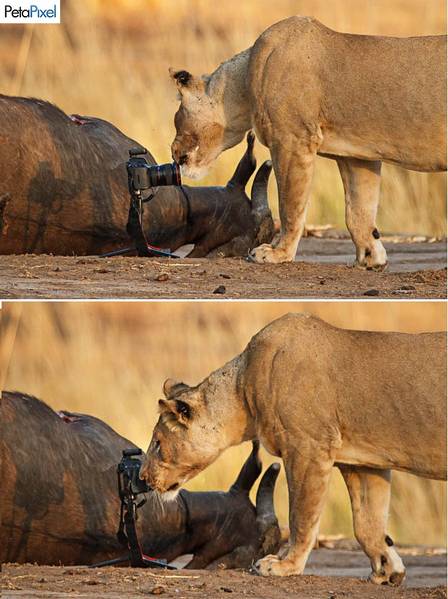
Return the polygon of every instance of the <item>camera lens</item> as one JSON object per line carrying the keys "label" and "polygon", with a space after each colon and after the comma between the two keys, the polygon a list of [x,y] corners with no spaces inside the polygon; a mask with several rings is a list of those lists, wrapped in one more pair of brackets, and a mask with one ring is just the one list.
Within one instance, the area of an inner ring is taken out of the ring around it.
{"label": "camera lens", "polygon": [[176,163],[171,164],[151,165],[148,169],[149,178],[151,186],[155,187],[162,186],[181,186],[180,166]]}

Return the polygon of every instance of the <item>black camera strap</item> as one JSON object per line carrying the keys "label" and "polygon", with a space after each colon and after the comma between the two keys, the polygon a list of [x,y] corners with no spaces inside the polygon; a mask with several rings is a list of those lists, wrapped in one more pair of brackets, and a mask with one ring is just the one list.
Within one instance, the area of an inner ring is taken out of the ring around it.
{"label": "black camera strap", "polygon": [[126,547],[129,552],[129,562],[131,567],[150,568],[158,568],[177,569],[170,565],[165,561],[155,559],[144,554],[138,537],[136,528],[137,510],[146,502],[146,498],[137,504],[134,499],[127,497],[123,497],[121,502],[119,527],[117,533],[117,538],[120,544]]}
{"label": "black camera strap", "polygon": [[[157,192],[151,191],[150,195],[144,199],[132,192],[126,229],[128,234],[134,242],[137,250],[138,256],[143,257],[160,256],[178,258],[179,256],[170,252],[166,252],[157,247],[150,244],[145,234],[143,226],[143,220],[144,204],[152,200]],[[192,214],[190,200],[184,186],[180,185],[179,188],[185,199],[186,205],[186,219],[188,228],[192,227]]]}
{"label": "black camera strap", "polygon": [[168,564],[166,560],[158,560],[144,554],[137,533],[136,522],[138,517],[137,512],[147,501],[145,494],[142,499],[137,501],[138,495],[143,494],[148,490],[147,485],[142,486],[135,477],[139,475],[141,463],[135,456],[142,455],[142,450],[135,447],[122,450],[123,457],[117,468],[117,474],[118,494],[120,498],[120,514],[117,538],[119,544],[127,548],[128,555],[92,564],[92,568],[129,563],[131,567],[155,568],[178,569]]}
{"label": "black camera strap", "polygon": [[126,227],[128,235],[134,240],[138,255],[138,256],[147,257],[154,255],[159,255],[159,251],[162,255],[166,255],[166,253],[150,245],[143,230],[143,203],[149,201],[154,197],[154,193],[151,193],[149,197],[144,200],[139,196],[132,193],[128,217],[127,227]]}

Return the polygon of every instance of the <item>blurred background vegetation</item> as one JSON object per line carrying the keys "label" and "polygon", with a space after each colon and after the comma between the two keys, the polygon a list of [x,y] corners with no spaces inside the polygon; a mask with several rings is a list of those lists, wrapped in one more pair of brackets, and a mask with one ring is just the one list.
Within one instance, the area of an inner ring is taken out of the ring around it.
{"label": "blurred background vegetation", "polygon": [[[295,302],[280,302],[138,302],[4,303],[1,311],[0,350],[0,389],[20,391],[35,395],[56,409],[65,409],[92,414],[103,419],[123,435],[146,449],[157,417],[157,401],[161,396],[161,385],[166,378],[173,377],[194,385],[242,350],[257,331],[272,320],[288,312],[309,311],[335,325],[354,329],[393,330],[412,332],[446,330],[446,308],[443,302]],[[396,472],[393,476],[393,492],[389,531],[393,538],[403,543],[446,544],[446,484]],[[233,481],[250,449],[250,443],[226,451],[214,464],[188,484],[191,489],[226,489]],[[335,468],[320,533],[351,535],[352,529],[348,495],[339,472]],[[286,484],[283,471],[276,490],[276,509],[282,523],[286,526],[288,505]],[[273,460],[263,453],[264,466]]]}
{"label": "blurred background vegetation", "polygon": [[[312,15],[336,30],[356,33],[406,36],[444,33],[446,29],[445,0],[232,0],[220,3],[206,0],[62,0],[62,26],[2,26],[0,36],[0,89],[2,93],[38,97],[55,103],[67,112],[97,116],[110,120],[126,133],[148,147],[160,162],[171,161],[170,144],[174,136],[173,116],[177,108],[176,91],[168,76],[168,67],[185,68],[196,74],[211,72],[223,61],[252,44],[260,33],[273,23],[293,14]],[[444,237],[446,228],[445,175],[416,173],[384,165],[379,225],[383,231]],[[335,162],[321,158],[318,162],[307,223],[344,226],[344,206],[342,185]],[[222,154],[212,171],[200,184],[218,184],[227,182],[244,149],[242,145]],[[274,177],[270,178],[270,200],[277,215],[277,193]],[[258,145],[259,165],[269,154]]]}

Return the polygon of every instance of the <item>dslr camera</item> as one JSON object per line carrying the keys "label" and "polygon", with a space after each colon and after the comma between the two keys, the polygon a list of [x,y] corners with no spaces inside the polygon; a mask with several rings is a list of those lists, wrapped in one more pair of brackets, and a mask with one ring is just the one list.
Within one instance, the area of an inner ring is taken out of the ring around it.
{"label": "dslr camera", "polygon": [[120,498],[123,499],[130,496],[136,496],[140,494],[145,493],[151,490],[145,481],[139,478],[140,469],[143,461],[137,457],[142,455],[142,450],[138,448],[130,448],[122,451],[122,458],[117,468],[118,478],[118,486]]}
{"label": "dslr camera", "polygon": [[132,195],[134,192],[140,193],[153,187],[166,186],[181,186],[181,180],[180,167],[176,162],[158,165],[150,165],[145,155],[147,155],[147,150],[142,147],[137,147],[129,150],[130,157],[126,165],[127,166],[129,190]]}

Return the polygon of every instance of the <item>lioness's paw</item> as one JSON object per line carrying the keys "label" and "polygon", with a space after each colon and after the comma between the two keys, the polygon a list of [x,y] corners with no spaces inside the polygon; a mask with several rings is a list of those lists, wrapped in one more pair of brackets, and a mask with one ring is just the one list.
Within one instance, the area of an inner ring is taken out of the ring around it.
{"label": "lioness's paw", "polygon": [[372,572],[369,579],[376,584],[397,586],[401,584],[405,577],[405,567],[400,557],[393,546],[389,545],[387,549],[383,550],[380,557],[375,560],[377,567]]}
{"label": "lioness's paw", "polygon": [[399,586],[403,581],[405,577],[405,571],[398,572],[393,572],[389,574],[384,573],[377,574],[372,572],[368,579],[375,584],[382,585]]}
{"label": "lioness's paw", "polygon": [[372,262],[368,262],[364,260],[360,262],[357,259],[353,264],[354,267],[364,270],[371,271],[382,272],[387,269],[388,264],[387,260],[384,264],[373,264]]}
{"label": "lioness's paw", "polygon": [[386,250],[380,241],[376,241],[369,249],[357,251],[357,259],[354,264],[356,267],[367,270],[382,271],[386,269],[388,263]]}
{"label": "lioness's paw", "polygon": [[292,261],[293,257],[282,248],[274,248],[269,244],[264,244],[254,249],[249,253],[248,260],[252,262],[259,263],[279,263]]}
{"label": "lioness's paw", "polygon": [[259,560],[256,564],[257,572],[263,576],[287,576],[301,574],[302,572],[298,570],[296,564],[287,558],[282,560],[277,555],[269,555],[264,558]]}

